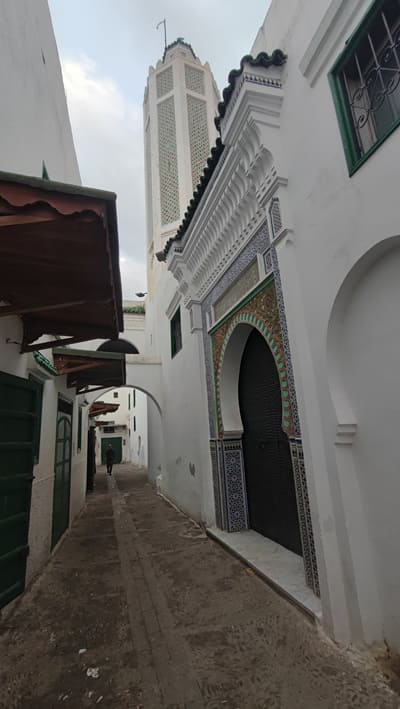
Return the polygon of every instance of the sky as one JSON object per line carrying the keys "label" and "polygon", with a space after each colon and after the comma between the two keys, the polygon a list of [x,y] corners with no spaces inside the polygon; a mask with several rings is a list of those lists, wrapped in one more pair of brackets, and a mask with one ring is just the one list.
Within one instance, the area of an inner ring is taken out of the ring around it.
{"label": "sky", "polygon": [[118,215],[122,281],[124,299],[135,299],[135,292],[146,290],[144,172],[142,119],[142,103],[149,65],[155,66],[164,49],[163,26],[156,30],[157,23],[166,18],[168,44],[181,36],[189,43],[202,62],[209,62],[220,91],[225,87],[230,69],[238,68],[242,55],[248,54],[271,0],[146,0],[48,0],[61,62],[74,140],[83,185],[116,191]]}

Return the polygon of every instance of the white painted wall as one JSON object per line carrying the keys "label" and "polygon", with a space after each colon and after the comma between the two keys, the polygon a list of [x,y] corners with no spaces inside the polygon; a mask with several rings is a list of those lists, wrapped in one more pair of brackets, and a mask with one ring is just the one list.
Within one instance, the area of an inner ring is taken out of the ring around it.
{"label": "white painted wall", "polygon": [[[399,498],[396,441],[400,423],[396,395],[394,364],[400,343],[396,308],[398,255],[397,247],[385,257],[379,257],[379,244],[388,249],[387,240],[399,233],[397,195],[400,130],[395,131],[367,162],[349,178],[327,73],[370,4],[368,0],[350,3],[339,0],[291,0],[290,4],[274,1],[253,48],[253,53],[278,47],[288,53],[281,120],[282,144],[288,166],[287,209],[294,230],[292,244],[281,242],[278,248],[305,446],[305,455],[317,533],[324,616],[337,638],[369,641],[385,640],[400,650],[399,577],[393,559],[399,556],[399,532],[394,500]],[[362,279],[352,295],[340,303],[340,316],[332,309],[341,287],[350,273]],[[361,261],[365,253],[376,247],[376,264]],[[327,343],[327,331],[330,320],[334,328]],[[322,19],[329,10],[331,21]],[[341,349],[336,338],[344,338]]]}
{"label": "white painted wall", "polygon": [[[214,514],[213,504],[209,497],[203,497],[203,486],[210,477],[210,459],[208,439],[208,417],[204,384],[205,379],[201,331],[191,332],[189,311],[177,292],[176,281],[168,271],[161,276],[152,305],[146,304],[153,318],[148,321],[148,337],[154,334],[162,364],[162,420],[152,406],[149,410],[149,471],[152,479],[160,475],[160,457],[162,461],[160,487],[162,492],[182,509],[195,519],[211,521]],[[179,305],[181,309],[182,349],[172,359],[171,354],[170,320]],[[162,437],[157,436],[160,423],[162,427]],[[151,331],[152,322],[157,332]],[[163,442],[163,455],[159,449]]]}
{"label": "white painted wall", "polygon": [[80,176],[74,148],[58,53],[52,26],[47,0],[19,0],[15,2],[0,0],[0,83],[2,102],[0,121],[0,170],[41,177],[43,160],[46,165],[50,179],[80,184]]}
{"label": "white painted wall", "polygon": [[[0,127],[0,170],[41,177],[43,160],[51,179],[80,185],[80,176],[74,148],[58,54],[48,7],[46,0],[19,0],[15,2],[0,0],[0,92],[1,96]],[[0,319],[0,371],[24,378],[31,372],[44,381],[41,441],[39,462],[34,468],[29,536],[30,553],[27,566],[27,581],[36,574],[45,562],[50,552],[53,496],[56,414],[58,393],[62,393],[74,403],[73,422],[73,451],[71,477],[70,520],[74,518],[84,503],[86,487],[86,435],[82,437],[82,450],[77,452],[77,406],[74,390],[67,390],[65,377],[52,377],[37,365],[32,355],[20,355],[20,345],[6,343],[7,337],[18,343],[22,341],[22,323],[17,317]],[[51,351],[45,349],[44,354],[51,360]],[[83,427],[88,419],[84,408]]]}

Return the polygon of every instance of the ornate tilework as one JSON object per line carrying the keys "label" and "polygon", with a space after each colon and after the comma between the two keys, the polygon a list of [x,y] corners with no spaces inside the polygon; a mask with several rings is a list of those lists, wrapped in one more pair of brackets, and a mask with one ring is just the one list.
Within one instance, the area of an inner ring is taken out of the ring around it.
{"label": "ornate tilework", "polygon": [[297,402],[291,356],[285,310],[278,260],[275,246],[271,245],[271,254],[273,265],[280,325],[284,354],[287,368],[288,384],[293,426],[293,434],[299,438],[301,437],[300,424],[299,420]]}
{"label": "ornate tilework", "polygon": [[243,459],[242,443],[241,439],[231,439],[222,441],[224,462],[224,474],[226,487],[227,503],[228,531],[233,532],[242,531],[248,528],[248,511]]}
{"label": "ornate tilework", "polygon": [[[223,346],[231,326],[235,327],[234,320],[241,317],[250,324],[263,330],[266,340],[268,333],[275,349],[274,356],[281,355],[276,361],[282,365],[279,370],[287,387],[281,391],[288,392],[289,410],[289,425],[285,427],[289,437],[298,508],[306,582],[319,596],[319,582],[307,486],[294,380],[278,260],[275,247],[270,243],[268,227],[266,222],[258,230],[252,239],[202,303],[204,342],[210,418],[210,432],[214,439],[213,444],[215,451],[219,450],[219,464],[215,463],[218,454],[213,454],[214,490],[217,490],[216,505],[222,508],[216,514],[222,521],[222,528],[235,532],[248,527],[248,515],[245,476],[241,440],[227,441],[215,438],[216,432],[222,430],[214,395],[218,385],[218,374],[223,356]],[[237,313],[223,323],[210,338],[207,332],[206,312],[210,313],[210,308],[249,265],[258,253],[262,253],[267,274],[273,267],[274,278]]]}
{"label": "ornate tilework", "polygon": [[302,444],[301,440],[292,438],[290,441],[290,446],[297,499],[298,512],[303,552],[303,557],[306,582],[313,590],[316,595],[320,596],[319,580],[312,524],[309,501],[306,477]]}
{"label": "ornate tilework", "polygon": [[219,299],[226,290],[249,265],[256,258],[258,253],[263,253],[270,244],[268,227],[268,223],[264,222],[255,233],[251,240],[242,251],[234,262],[221,277],[214,287],[202,302],[203,334],[203,342],[205,354],[206,374],[210,429],[210,437],[215,439],[217,431],[217,420],[214,414],[214,391],[213,374],[210,355],[210,339],[208,335],[207,312],[209,313],[212,305]]}
{"label": "ornate tilework", "polygon": [[228,530],[225,484],[223,469],[222,442],[218,439],[210,440],[210,448],[213,472],[213,483],[216,517],[216,523],[219,528],[224,530]]}
{"label": "ornate tilework", "polygon": [[243,271],[231,286],[227,289],[223,295],[214,305],[214,311],[215,319],[218,320],[230,310],[237,303],[243,298],[245,294],[255,287],[259,280],[258,260],[256,258],[249,267]]}
{"label": "ornate tilework", "polygon": [[223,423],[221,419],[220,403],[218,394],[221,372],[226,348],[233,332],[240,323],[246,323],[259,330],[264,337],[274,357],[276,366],[280,377],[282,404],[282,427],[289,435],[293,435],[293,429],[288,388],[288,382],[276,294],[274,282],[270,280],[263,289],[246,302],[239,312],[227,319],[212,335],[212,343],[215,378],[217,393],[216,401],[217,405],[218,429],[220,436],[223,432]]}

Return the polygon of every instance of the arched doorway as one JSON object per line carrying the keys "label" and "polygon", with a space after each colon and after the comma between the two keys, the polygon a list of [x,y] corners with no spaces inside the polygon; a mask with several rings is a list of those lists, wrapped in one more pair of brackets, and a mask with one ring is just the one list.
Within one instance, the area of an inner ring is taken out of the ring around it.
{"label": "arched doorway", "polygon": [[273,356],[264,338],[257,330],[253,329],[246,342],[241,362],[239,378],[239,404],[243,427],[243,450],[250,526],[256,531],[296,553],[302,556],[302,550],[295,487],[291,456],[288,438],[282,429],[282,403],[279,376]]}

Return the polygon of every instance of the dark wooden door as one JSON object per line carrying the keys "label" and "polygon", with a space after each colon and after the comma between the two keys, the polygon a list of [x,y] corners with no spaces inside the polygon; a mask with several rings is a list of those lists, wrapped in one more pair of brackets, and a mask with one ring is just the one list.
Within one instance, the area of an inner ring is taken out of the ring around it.
{"label": "dark wooden door", "polygon": [[4,606],[23,591],[25,586],[26,564],[29,549],[28,542],[29,522],[33,474],[36,398],[35,386],[27,380],[0,372],[0,607]]}
{"label": "dark wooden door", "polygon": [[239,379],[239,402],[244,429],[243,446],[250,525],[256,531],[298,554],[302,554],[293,472],[288,438],[281,428],[282,408],[279,375],[271,352],[266,342],[259,332],[254,330],[249,337],[243,354]]}
{"label": "dark wooden door", "polygon": [[70,487],[72,431],[72,404],[60,398],[58,404],[56,431],[56,441],[54,483],[53,510],[52,547],[54,547],[69,525]]}

